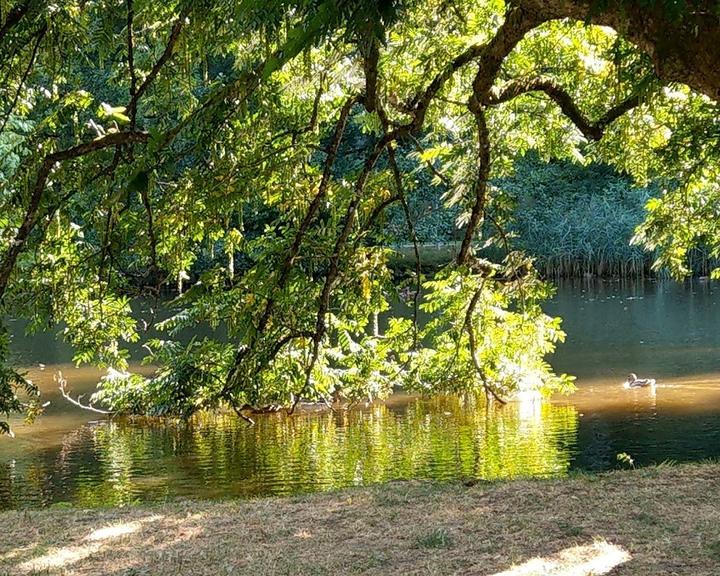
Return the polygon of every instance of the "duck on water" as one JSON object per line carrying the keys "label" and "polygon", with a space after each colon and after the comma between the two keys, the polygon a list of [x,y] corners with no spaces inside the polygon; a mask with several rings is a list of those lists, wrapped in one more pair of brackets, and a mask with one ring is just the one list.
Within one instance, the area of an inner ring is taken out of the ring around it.
{"label": "duck on water", "polygon": [[627,389],[631,388],[650,387],[654,387],[656,384],[656,380],[652,378],[638,378],[635,373],[630,373],[627,378],[623,385],[623,387]]}

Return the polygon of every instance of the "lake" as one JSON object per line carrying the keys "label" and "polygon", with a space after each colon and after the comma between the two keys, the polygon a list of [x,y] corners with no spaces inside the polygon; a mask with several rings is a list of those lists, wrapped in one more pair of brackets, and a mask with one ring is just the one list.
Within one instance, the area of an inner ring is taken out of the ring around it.
{"label": "lake", "polygon": [[[14,349],[51,405],[32,427],[15,423],[16,439],[0,438],[0,508],[33,507],[68,501],[86,507],[179,497],[242,497],[291,494],[401,479],[493,479],[526,476],[563,476],[575,470],[604,470],[618,467],[617,454],[628,453],[637,466],[666,461],[686,461],[720,457],[720,288],[714,283],[696,280],[683,284],[662,281],[578,281],[563,282],[545,309],[563,317],[568,338],[551,360],[557,370],[578,376],[576,393],[542,402],[515,402],[503,407],[488,407],[481,401],[452,397],[421,398],[399,394],[384,402],[343,412],[307,412],[288,417],[281,414],[259,416],[253,428],[229,414],[201,414],[188,423],[119,419],[111,422],[69,405],[58,393],[52,375],[61,369],[74,395],[90,392],[101,373],[89,368],[75,368],[68,362],[69,350],[51,335],[15,336]],[[659,380],[654,393],[650,389],[624,390],[621,385],[630,371]]]}

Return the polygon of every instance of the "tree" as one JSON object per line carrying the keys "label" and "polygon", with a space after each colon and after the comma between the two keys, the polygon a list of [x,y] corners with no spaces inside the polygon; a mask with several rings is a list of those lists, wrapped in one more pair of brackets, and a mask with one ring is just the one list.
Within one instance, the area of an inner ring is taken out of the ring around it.
{"label": "tree", "polygon": [[[341,396],[348,399],[383,396],[397,383],[424,391],[483,391],[500,401],[520,388],[567,389],[572,379],[553,374],[544,357],[563,336],[558,321],[543,314],[539,304],[549,292],[527,257],[506,239],[508,193],[488,183],[510,171],[515,157],[533,148],[545,156],[608,160],[641,180],[664,178],[671,185],[700,191],[716,176],[718,72],[714,66],[720,31],[715,3],[640,2],[498,1],[279,0],[264,2],[128,0],[124,2],[15,2],[1,18],[3,97],[0,233],[0,298],[5,314],[27,317],[35,328],[63,322],[63,334],[76,348],[76,360],[112,367],[95,398],[120,411],[188,415],[201,408],[227,404],[238,412]],[[386,309],[393,289],[386,250],[367,241],[384,210],[397,202],[413,225],[406,198],[413,176],[396,158],[399,145],[416,147],[421,168],[446,187],[447,201],[460,209],[463,239],[456,261],[429,281],[422,278],[418,264],[413,281],[433,319],[422,328],[414,318],[391,318],[383,331],[369,329],[369,319]],[[129,373],[123,344],[142,338],[129,302],[135,294],[159,293],[165,285],[178,285],[171,318],[157,324],[169,337],[146,342],[158,371],[151,379]],[[339,170],[348,122],[361,126],[370,145],[361,164]],[[17,388],[31,386],[9,366],[0,374],[0,413],[18,409]],[[660,246],[675,230],[658,207],[638,240]],[[260,236],[245,236],[246,207],[261,205],[276,217]],[[204,323],[227,328],[227,337],[179,342],[177,332]],[[495,244],[504,255],[499,263],[477,257],[478,248]],[[694,227],[689,226],[674,252],[693,241]],[[193,265],[209,253],[213,264],[200,273]],[[623,35],[593,24],[610,24]],[[6,337],[0,351],[7,359]]]}

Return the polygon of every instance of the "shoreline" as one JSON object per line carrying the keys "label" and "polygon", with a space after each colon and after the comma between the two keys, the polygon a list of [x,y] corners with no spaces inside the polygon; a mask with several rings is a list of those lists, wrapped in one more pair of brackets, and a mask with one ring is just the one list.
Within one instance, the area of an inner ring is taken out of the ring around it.
{"label": "shoreline", "polygon": [[[19,574],[86,575],[97,574],[127,575],[304,574],[464,574],[517,576],[613,573],[617,575],[684,574],[716,574],[720,556],[720,462],[704,462],[579,475],[561,479],[512,480],[478,483],[405,481],[292,497],[259,498],[252,500],[181,500],[102,509],[54,508],[0,512],[0,576]],[[595,571],[604,564],[617,563],[611,572]]]}

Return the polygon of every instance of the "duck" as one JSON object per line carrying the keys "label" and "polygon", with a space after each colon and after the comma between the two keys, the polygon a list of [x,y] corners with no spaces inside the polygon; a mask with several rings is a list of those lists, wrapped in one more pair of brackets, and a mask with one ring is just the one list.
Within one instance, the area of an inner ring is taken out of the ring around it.
{"label": "duck", "polygon": [[652,378],[638,378],[635,373],[630,373],[627,378],[627,379],[623,385],[624,388],[633,388],[646,387],[650,386],[654,387],[656,383],[656,380]]}

